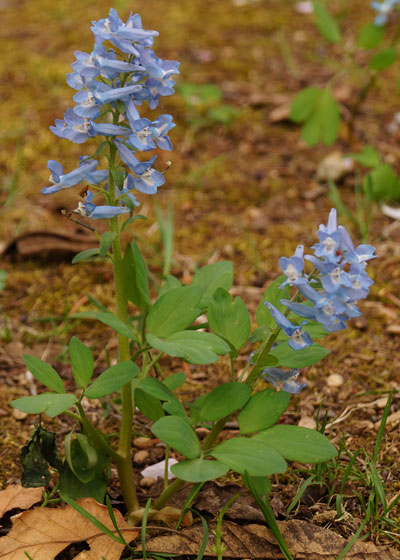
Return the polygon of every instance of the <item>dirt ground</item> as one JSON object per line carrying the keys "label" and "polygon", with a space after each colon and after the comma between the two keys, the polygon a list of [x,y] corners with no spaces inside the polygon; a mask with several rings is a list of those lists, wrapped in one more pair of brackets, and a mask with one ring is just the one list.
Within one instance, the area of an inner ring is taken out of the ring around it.
{"label": "dirt ground", "polygon": [[[333,150],[349,151],[344,127],[335,146],[308,148],[300,139],[299,128],[285,120],[271,123],[270,112],[287,104],[300,89],[311,84],[323,85],[336,73],[343,114],[347,114],[363,81],[362,75],[338,73],[343,55],[343,44],[329,46],[316,31],[311,16],[295,12],[295,2],[287,0],[135,0],[68,0],[2,0],[0,114],[2,126],[0,160],[0,248],[6,252],[0,267],[9,273],[0,300],[0,484],[4,487],[20,479],[19,450],[30,436],[35,418],[18,417],[8,404],[11,399],[30,393],[20,353],[27,352],[49,360],[68,381],[71,372],[65,362],[67,341],[76,333],[96,351],[98,368],[116,354],[116,344],[110,329],[68,319],[68,313],[91,307],[85,294],[89,293],[108,306],[112,301],[112,274],[106,264],[70,265],[71,255],[93,242],[92,235],[64,217],[59,210],[74,208],[76,193],[73,189],[47,197],[39,193],[48,180],[47,159],[57,159],[68,169],[73,169],[86,148],[57,138],[47,129],[72,103],[72,90],[64,83],[76,50],[91,51],[90,21],[105,17],[110,7],[116,7],[124,20],[131,10],[141,14],[145,28],[161,32],[154,49],[161,58],[181,61],[180,84],[215,84],[222,93],[222,103],[232,108],[226,125],[210,117],[203,105],[190,105],[181,93],[163,98],[156,112],[172,114],[177,125],[171,134],[174,152],[158,156],[158,168],[163,170],[167,159],[173,161],[157,198],[138,194],[142,205],[140,212],[150,218],[130,228],[149,260],[151,272],[158,275],[162,266],[160,237],[155,218],[154,201],[165,211],[172,200],[174,210],[175,244],[172,272],[187,283],[198,265],[219,260],[235,261],[235,292],[245,300],[253,314],[267,284],[279,274],[278,257],[292,255],[297,244],[313,245],[319,223],[326,222],[330,206],[326,185],[315,177],[319,162]],[[400,493],[399,415],[400,405],[400,226],[375,207],[369,241],[377,247],[378,258],[368,265],[375,282],[367,301],[361,303],[362,317],[352,321],[346,330],[329,336],[323,343],[332,351],[323,362],[301,371],[301,378],[308,381],[308,388],[292,400],[285,420],[311,426],[321,406],[327,410],[334,443],[343,439],[351,451],[363,447],[371,453],[388,392],[393,391],[392,407],[378,462],[389,501]],[[372,144],[395,166],[399,156],[399,133],[389,126],[400,106],[396,83],[398,67],[385,72],[360,112],[354,135],[359,145]],[[338,17],[347,42],[373,15],[365,0],[332,0],[328,6]],[[189,383],[184,386],[185,395],[195,395],[229,377],[227,362],[219,366],[188,366]],[[291,472],[274,481],[275,511],[282,518],[301,479]],[[351,520],[329,524],[342,535],[349,536],[359,524],[361,513],[350,487],[347,505]],[[318,495],[295,512],[300,518],[312,520],[316,514],[329,508]],[[338,184],[343,198],[354,208],[353,191],[354,175],[349,175]],[[58,419],[48,424],[61,433],[68,428]],[[19,235],[40,232],[40,237],[14,242]],[[183,363],[164,363],[163,367],[178,371]],[[375,535],[378,544],[386,540]],[[64,235],[62,242],[53,233]],[[247,361],[246,352],[238,360]]]}

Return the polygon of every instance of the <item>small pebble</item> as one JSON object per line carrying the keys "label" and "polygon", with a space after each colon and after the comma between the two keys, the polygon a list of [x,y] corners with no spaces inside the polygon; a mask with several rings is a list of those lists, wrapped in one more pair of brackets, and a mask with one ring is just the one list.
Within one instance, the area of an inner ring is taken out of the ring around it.
{"label": "small pebble", "polygon": [[332,374],[328,376],[327,381],[327,385],[330,387],[340,387],[342,384],[343,386],[344,379],[342,375],[338,374]]}
{"label": "small pebble", "polygon": [[19,410],[15,409],[13,409],[13,413],[12,413],[15,420],[21,421],[27,418],[28,414]]}
{"label": "small pebble", "polygon": [[159,442],[159,440],[154,438],[138,437],[133,440],[133,442],[134,446],[138,449],[150,449],[148,448],[154,447],[155,444]]}
{"label": "small pebble", "polygon": [[144,477],[139,483],[141,487],[145,488],[149,488],[155,484],[156,483],[156,479],[152,477]]}
{"label": "small pebble", "polygon": [[316,422],[314,418],[305,416],[302,416],[299,421],[298,424],[298,426],[307,428],[312,429],[316,429]]}
{"label": "small pebble", "polygon": [[141,465],[145,464],[145,463],[149,457],[149,452],[146,450],[140,450],[135,453],[133,459],[136,464]]}
{"label": "small pebble", "polygon": [[395,325],[391,325],[386,328],[386,332],[389,334],[396,335],[400,335],[400,324],[393,324]]}

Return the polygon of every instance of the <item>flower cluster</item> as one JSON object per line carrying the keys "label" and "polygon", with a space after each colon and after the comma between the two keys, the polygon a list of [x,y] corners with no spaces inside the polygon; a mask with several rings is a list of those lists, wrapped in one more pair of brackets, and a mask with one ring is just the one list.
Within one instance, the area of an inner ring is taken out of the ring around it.
{"label": "flower cluster", "polygon": [[383,0],[382,2],[374,1],[371,4],[372,8],[378,12],[373,23],[377,26],[383,26],[387,23],[389,16],[391,12],[395,6],[400,4],[400,0]]}
{"label": "flower cluster", "polygon": [[[146,100],[151,110],[158,106],[159,97],[174,94],[172,75],[178,74],[179,62],[159,59],[151,49],[154,36],[158,35],[157,31],[143,30],[139,14],[130,15],[126,23],[122,22],[115,9],[111,9],[108,18],[93,22],[91,29],[96,40],[92,53],[75,52],[76,60],[72,65],[72,73],[67,74],[67,84],[78,92],[73,96],[76,105],[65,112],[64,119],[57,119],[50,129],[58,136],[80,144],[92,137],[102,136],[118,155],[125,168],[117,185],[118,205],[97,207],[93,202],[93,193],[87,190],[85,202],[79,204],[76,212],[92,218],[112,217],[129,211],[128,205],[138,206],[137,201],[132,191],[136,190],[148,194],[154,194],[164,182],[164,175],[153,168],[156,155],[146,161],[138,161],[135,152],[145,152],[159,147],[164,150],[173,150],[167,133],[175,126],[170,115],[162,114],[153,121],[147,118],[141,118],[137,108]],[[62,166],[53,160],[48,163],[51,185],[42,189],[42,193],[50,194],[85,181],[107,195],[107,185],[101,189],[100,184],[108,179],[108,171],[96,170],[98,163],[93,157],[83,156],[77,169],[65,174]]]}
{"label": "flower cluster", "polygon": [[[304,247],[299,245],[291,258],[282,257],[279,262],[281,268],[286,278],[281,287],[288,285],[297,287],[297,295],[304,296],[302,301],[282,299],[279,301],[288,309],[285,314],[269,302],[265,303],[276,323],[288,337],[288,345],[295,350],[301,350],[313,344],[311,336],[302,328],[309,321],[318,322],[328,332],[338,331],[346,328],[346,321],[361,314],[356,305],[357,301],[366,297],[373,282],[365,270],[367,261],[375,257],[375,248],[364,244],[354,248],[350,235],[343,226],[337,226],[336,209],[331,209],[327,226],[320,224],[318,234],[319,242],[312,247],[314,255],[304,255]],[[275,384],[278,380],[286,383],[288,392],[298,392],[302,387],[292,380],[297,377],[297,371],[285,372],[276,368],[267,368],[264,372],[264,377]],[[290,312],[306,320],[296,324],[292,323],[287,316]],[[304,272],[305,260],[314,265],[314,270],[310,275]],[[290,380],[292,387],[287,385]]]}

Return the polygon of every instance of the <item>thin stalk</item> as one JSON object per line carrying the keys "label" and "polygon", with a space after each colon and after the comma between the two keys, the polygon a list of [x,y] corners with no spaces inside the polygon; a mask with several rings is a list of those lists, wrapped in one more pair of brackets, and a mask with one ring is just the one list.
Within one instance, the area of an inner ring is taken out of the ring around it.
{"label": "thin stalk", "polygon": [[[131,451],[133,416],[134,406],[132,394],[132,383],[129,382],[123,386],[121,391],[122,407],[122,415],[118,454],[116,461],[123,498],[128,511],[128,518],[131,513],[139,508],[131,457]],[[128,323],[127,300],[123,284],[122,256],[118,218],[114,217],[109,220],[110,230],[116,234],[113,243],[113,262],[116,303],[116,315],[123,323]],[[112,171],[115,166],[116,146],[110,143],[109,166],[109,196],[111,205],[115,200],[115,185]],[[120,362],[126,361],[130,359],[129,339],[123,335],[118,333],[118,349]]]}

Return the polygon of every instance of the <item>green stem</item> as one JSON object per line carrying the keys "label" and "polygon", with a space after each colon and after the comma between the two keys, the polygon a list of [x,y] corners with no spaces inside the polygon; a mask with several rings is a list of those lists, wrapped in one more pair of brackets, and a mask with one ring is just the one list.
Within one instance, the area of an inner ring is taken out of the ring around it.
{"label": "green stem", "polygon": [[[121,489],[128,512],[128,516],[139,508],[131,457],[131,451],[133,416],[134,406],[132,394],[132,383],[129,382],[123,386],[121,391],[122,407],[122,415],[120,437],[118,451],[118,457],[116,461]],[[116,302],[116,315],[122,321],[128,324],[128,304],[123,284],[122,256],[118,218],[114,217],[109,220],[110,230],[116,234],[113,243],[113,261]],[[115,202],[115,185],[112,171],[114,170],[117,147],[111,142],[109,158],[109,193],[110,205]],[[119,362],[130,360],[129,338],[118,333],[118,340]]]}
{"label": "green stem", "polygon": [[97,446],[101,448],[105,453],[116,461],[121,459],[117,451],[107,444],[92,425],[88,419],[83,409],[82,405],[78,402],[75,406],[79,409],[80,416],[78,417],[80,422],[87,433]]}

